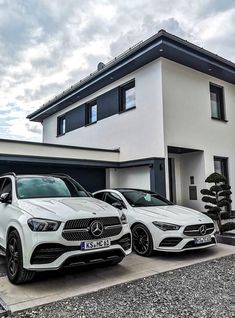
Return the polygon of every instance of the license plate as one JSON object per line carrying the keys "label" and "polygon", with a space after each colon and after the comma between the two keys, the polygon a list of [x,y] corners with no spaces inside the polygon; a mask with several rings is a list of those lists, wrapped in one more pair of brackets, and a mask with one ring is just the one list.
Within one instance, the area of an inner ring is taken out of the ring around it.
{"label": "license plate", "polygon": [[95,241],[83,242],[81,244],[81,250],[89,250],[103,248],[109,247],[111,245],[111,241],[110,239],[107,239],[103,240],[99,240]]}
{"label": "license plate", "polygon": [[211,236],[206,236],[202,237],[199,237],[194,239],[195,243],[196,244],[200,244],[207,243],[211,242],[212,239]]}

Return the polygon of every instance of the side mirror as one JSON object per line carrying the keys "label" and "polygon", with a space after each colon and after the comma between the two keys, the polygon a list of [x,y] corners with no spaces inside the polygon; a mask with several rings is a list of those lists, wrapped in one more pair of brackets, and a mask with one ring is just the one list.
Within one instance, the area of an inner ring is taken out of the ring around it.
{"label": "side mirror", "polygon": [[123,208],[123,204],[120,202],[115,202],[111,205],[114,207],[120,210],[124,209]]}
{"label": "side mirror", "polygon": [[4,193],[2,194],[1,194],[0,198],[0,202],[5,203],[9,203],[9,193]]}

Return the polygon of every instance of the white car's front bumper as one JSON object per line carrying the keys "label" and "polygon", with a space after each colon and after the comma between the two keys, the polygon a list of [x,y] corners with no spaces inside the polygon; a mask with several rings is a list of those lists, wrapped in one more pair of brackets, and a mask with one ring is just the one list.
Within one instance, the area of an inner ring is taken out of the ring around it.
{"label": "white car's front bumper", "polygon": [[152,224],[150,226],[153,239],[154,250],[160,251],[171,252],[184,252],[182,251],[201,249],[211,247],[217,244],[215,236],[215,230],[205,235],[211,238],[211,241],[206,243],[198,244],[195,243],[195,239],[204,237],[195,232],[195,235],[184,235],[185,226],[180,228],[180,230],[176,231],[163,231],[157,228]]}
{"label": "white car's front bumper", "polygon": [[[129,225],[123,225],[120,234],[109,238],[111,241],[111,246],[104,248],[99,248],[91,250],[81,250],[80,246],[82,241],[69,241],[63,238],[62,231],[64,224],[61,224],[60,229],[55,232],[33,232],[29,229],[27,229],[25,240],[23,244],[24,262],[24,268],[35,271],[56,270],[62,267],[91,263],[98,263],[125,257],[131,253],[131,237]],[[130,241],[130,247],[128,247],[128,243],[123,245],[123,237],[125,242]]]}

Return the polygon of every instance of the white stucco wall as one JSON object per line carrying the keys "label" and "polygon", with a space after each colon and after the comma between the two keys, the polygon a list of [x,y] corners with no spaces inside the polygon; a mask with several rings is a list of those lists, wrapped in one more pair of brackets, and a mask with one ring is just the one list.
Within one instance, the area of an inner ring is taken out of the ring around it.
{"label": "white stucco wall", "polygon": [[107,187],[114,188],[122,187],[127,188],[137,188],[150,190],[150,168],[147,166],[144,166],[140,167],[125,168],[117,169],[107,169],[106,176],[106,183]]}
{"label": "white stucco wall", "polygon": [[[175,146],[202,150],[204,151],[205,173],[204,180],[210,173],[214,172],[214,165],[213,156],[229,157],[229,171],[230,181],[233,191],[232,199],[235,201],[235,101],[235,86],[226,82],[165,59],[163,59],[162,64],[164,119],[164,126],[165,150],[167,150],[167,146]],[[224,87],[225,101],[225,105],[228,123],[211,119],[209,82],[215,83]],[[199,208],[202,202],[198,202]],[[184,196],[182,192],[182,203]],[[200,178],[204,177],[200,174]],[[188,169],[184,166],[183,169]]]}
{"label": "white stucco wall", "polygon": [[121,114],[117,114],[99,121],[95,124],[77,129],[66,134],[64,136],[56,137],[57,131],[57,117],[63,114],[62,111],[44,120],[43,125],[43,142],[85,146],[100,148],[120,148],[120,160],[122,161],[150,157],[164,157],[163,122],[162,95],[161,64],[161,59],[151,63],[98,91],[92,95],[67,108],[66,112],[71,109],[91,100],[104,93],[132,79],[135,79],[136,90],[136,109],[131,110]]}

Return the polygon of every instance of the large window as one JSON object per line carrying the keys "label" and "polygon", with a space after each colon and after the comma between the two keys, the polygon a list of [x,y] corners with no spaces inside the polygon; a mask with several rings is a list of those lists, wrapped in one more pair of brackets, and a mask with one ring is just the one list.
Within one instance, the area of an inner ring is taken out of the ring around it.
{"label": "large window", "polygon": [[59,117],[57,123],[57,133],[58,137],[60,135],[62,135],[66,133],[66,120],[65,116],[61,116],[63,117]]}
{"label": "large window", "polygon": [[211,111],[211,117],[214,119],[225,120],[224,98],[224,94],[223,87],[218,86],[211,83],[210,84],[210,93]]}
{"label": "large window", "polygon": [[135,93],[135,81],[131,81],[120,88],[121,95],[120,102],[120,111],[125,111],[133,108],[136,106]]}
{"label": "large window", "polygon": [[214,157],[214,168],[215,172],[219,173],[220,174],[221,174],[227,178],[228,181],[228,159],[223,157]]}
{"label": "large window", "polygon": [[98,102],[94,101],[89,103],[86,105],[86,123],[87,125],[92,124],[96,122],[97,122],[97,103]]}

